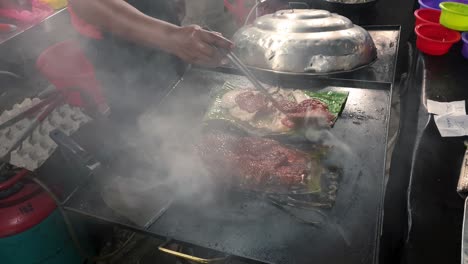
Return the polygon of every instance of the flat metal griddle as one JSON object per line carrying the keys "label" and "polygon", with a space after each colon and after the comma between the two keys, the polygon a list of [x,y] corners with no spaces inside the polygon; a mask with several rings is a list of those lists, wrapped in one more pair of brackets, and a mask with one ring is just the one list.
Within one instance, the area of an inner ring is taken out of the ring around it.
{"label": "flat metal griddle", "polygon": [[[310,80],[296,80],[292,82],[281,82],[282,88],[310,89],[314,90],[325,89],[349,92],[349,97],[343,112],[332,130],[333,135],[349,147],[350,153],[338,153],[334,160],[338,162],[344,173],[340,182],[336,203],[332,209],[318,211],[292,209],[294,213],[308,219],[318,221],[318,226],[305,225],[260,197],[244,194],[225,192],[216,193],[217,198],[209,202],[201,202],[195,194],[177,199],[165,214],[147,229],[142,230],[116,214],[107,207],[100,196],[100,189],[113,175],[102,175],[79,190],[65,205],[68,210],[137,229],[155,236],[165,237],[238,256],[267,263],[374,263],[377,259],[382,213],[382,206],[384,191],[384,170],[391,89],[385,84],[372,88],[354,88],[321,86]],[[196,126],[200,124],[203,113],[208,104],[210,90],[215,87],[220,87],[227,81],[233,84],[242,85],[248,84],[247,78],[237,75],[196,69],[192,69],[186,73],[172,91],[158,107],[163,113],[172,106],[177,105],[188,110],[184,120],[191,120],[187,126]],[[185,98],[198,98],[190,102]]]}

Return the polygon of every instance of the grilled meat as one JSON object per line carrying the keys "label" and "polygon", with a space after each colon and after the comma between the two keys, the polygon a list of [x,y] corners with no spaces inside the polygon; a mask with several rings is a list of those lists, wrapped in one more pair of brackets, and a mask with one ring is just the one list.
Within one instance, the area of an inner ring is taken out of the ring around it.
{"label": "grilled meat", "polygon": [[247,91],[236,96],[235,101],[240,108],[250,113],[254,113],[259,111],[263,108],[267,108],[268,102],[266,96],[260,93],[255,93],[251,91]]}
{"label": "grilled meat", "polygon": [[318,100],[314,99],[307,99],[298,104],[295,104],[291,102],[286,102],[284,110],[288,115],[281,122],[286,126],[292,128],[298,125],[301,125],[308,120],[307,119],[312,117],[320,119],[321,118],[325,119],[328,124],[332,125],[335,116],[329,112],[327,105]]}
{"label": "grilled meat", "polygon": [[[326,124],[332,125],[335,117],[329,110],[327,105],[316,99],[312,99],[303,92],[298,90],[277,89],[272,91],[272,95],[278,102],[282,110],[287,116],[276,109],[266,97],[266,96],[252,89],[237,89],[228,92],[221,98],[221,106],[229,111],[229,114],[241,121],[247,122],[254,127],[267,129],[273,132],[288,132],[295,128],[308,124],[324,120]],[[313,122],[306,122],[311,119]]]}
{"label": "grilled meat", "polygon": [[256,189],[265,185],[278,185],[297,186],[304,182],[304,178],[310,173],[309,162],[309,157],[305,153],[285,146],[274,140],[254,137],[238,137],[222,132],[213,132],[204,136],[201,143],[197,148],[200,156],[207,168],[214,174],[227,176],[242,186],[252,189]]}

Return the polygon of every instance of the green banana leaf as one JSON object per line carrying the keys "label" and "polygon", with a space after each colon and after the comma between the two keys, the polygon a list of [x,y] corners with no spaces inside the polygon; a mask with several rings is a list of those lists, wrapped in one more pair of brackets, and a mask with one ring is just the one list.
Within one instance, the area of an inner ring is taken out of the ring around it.
{"label": "green banana leaf", "polygon": [[347,92],[336,92],[332,91],[320,92],[315,92],[304,90],[303,89],[304,94],[305,94],[314,99],[320,100],[321,101],[327,105],[329,110],[332,114],[336,116],[335,121],[343,109],[348,97],[349,93]]}
{"label": "green banana leaf", "polygon": [[[233,85],[226,83],[219,89],[211,91],[212,102],[205,115],[204,120],[206,122],[217,120],[226,121],[247,132],[258,136],[277,135],[297,135],[299,131],[292,131],[284,133],[277,133],[270,131],[267,129],[261,129],[254,127],[247,122],[242,121],[235,118],[230,115],[228,110],[221,107],[221,100],[224,94],[234,89]],[[319,100],[327,105],[330,111],[335,117],[334,122],[336,121],[346,102],[348,96],[348,92],[321,91],[317,92],[302,90],[305,94],[314,99]]]}

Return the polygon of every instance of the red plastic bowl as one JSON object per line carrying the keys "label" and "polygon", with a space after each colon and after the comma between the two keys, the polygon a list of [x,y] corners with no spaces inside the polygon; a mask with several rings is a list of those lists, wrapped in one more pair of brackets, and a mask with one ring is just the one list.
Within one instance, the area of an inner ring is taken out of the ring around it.
{"label": "red plastic bowl", "polygon": [[461,37],[460,33],[446,28],[440,25],[436,24],[430,24],[427,23],[416,26],[415,31],[417,38],[416,45],[418,49],[424,53],[431,55],[442,55],[447,53],[450,49],[453,44],[460,41]]}
{"label": "red plastic bowl", "polygon": [[430,9],[419,9],[414,12],[415,19],[416,17],[415,26],[422,24],[427,23],[439,24],[440,14],[441,16],[441,12],[440,10]]}

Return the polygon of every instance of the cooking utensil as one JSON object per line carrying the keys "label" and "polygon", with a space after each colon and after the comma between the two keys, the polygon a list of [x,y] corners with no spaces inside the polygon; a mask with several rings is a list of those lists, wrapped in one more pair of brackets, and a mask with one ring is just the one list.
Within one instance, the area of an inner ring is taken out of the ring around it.
{"label": "cooking utensil", "polygon": [[226,55],[231,62],[241,71],[254,86],[254,87],[267,97],[272,103],[273,106],[279,111],[285,115],[288,116],[288,114],[284,112],[283,108],[278,103],[267,90],[257,79],[244,64],[233,52],[229,51],[230,52],[226,52]]}
{"label": "cooking utensil", "polygon": [[439,5],[442,11],[440,19],[440,24],[448,28],[459,31],[468,31],[468,4],[459,3],[451,2],[443,2]]}
{"label": "cooking utensil", "polygon": [[454,31],[446,28],[440,25],[436,24],[423,24],[416,26],[415,31],[417,38],[416,45],[418,49],[424,53],[431,55],[441,55],[445,54],[449,51],[453,44],[459,41],[461,37],[459,32]]}
{"label": "cooking utensil", "polygon": [[235,52],[246,65],[263,69],[283,72],[300,73],[311,72],[323,74],[334,72],[350,70],[369,64],[375,60],[377,56],[375,44],[369,33],[364,29],[353,24],[349,19],[325,10],[309,9],[292,9],[284,10],[257,18],[253,24],[239,29],[232,38],[236,44]]}
{"label": "cooking utensil", "polygon": [[[279,104],[271,95],[268,91],[258,80],[250,71],[238,57],[231,51],[226,50],[216,47],[215,47],[218,51],[225,55],[231,62],[235,66],[242,72],[253,85],[253,86],[263,94],[265,95],[267,99],[271,101],[273,106],[279,111],[287,116],[287,115]],[[209,27],[205,27],[208,31],[212,31]]]}
{"label": "cooking utensil", "polygon": [[[291,117],[291,115],[285,112],[282,107],[273,97],[268,91],[257,79],[235,54],[229,51],[226,55],[229,59],[247,78],[254,86],[258,90],[265,95],[268,100],[272,102],[272,104],[278,111],[286,116],[292,122],[296,124],[303,122],[297,118]],[[309,126],[313,124],[314,128],[319,129],[326,129],[329,127],[326,122],[309,122]],[[305,117],[304,118],[312,119],[315,117]],[[321,116],[316,118],[321,119]]]}
{"label": "cooking utensil", "polygon": [[[460,173],[457,187],[457,191],[460,196],[465,199],[464,210],[463,224],[462,235],[462,241],[461,264],[466,263],[468,260],[468,203],[468,199],[466,199],[468,194],[468,149],[467,149],[464,156]],[[468,147],[468,141],[464,141],[465,147]]]}

